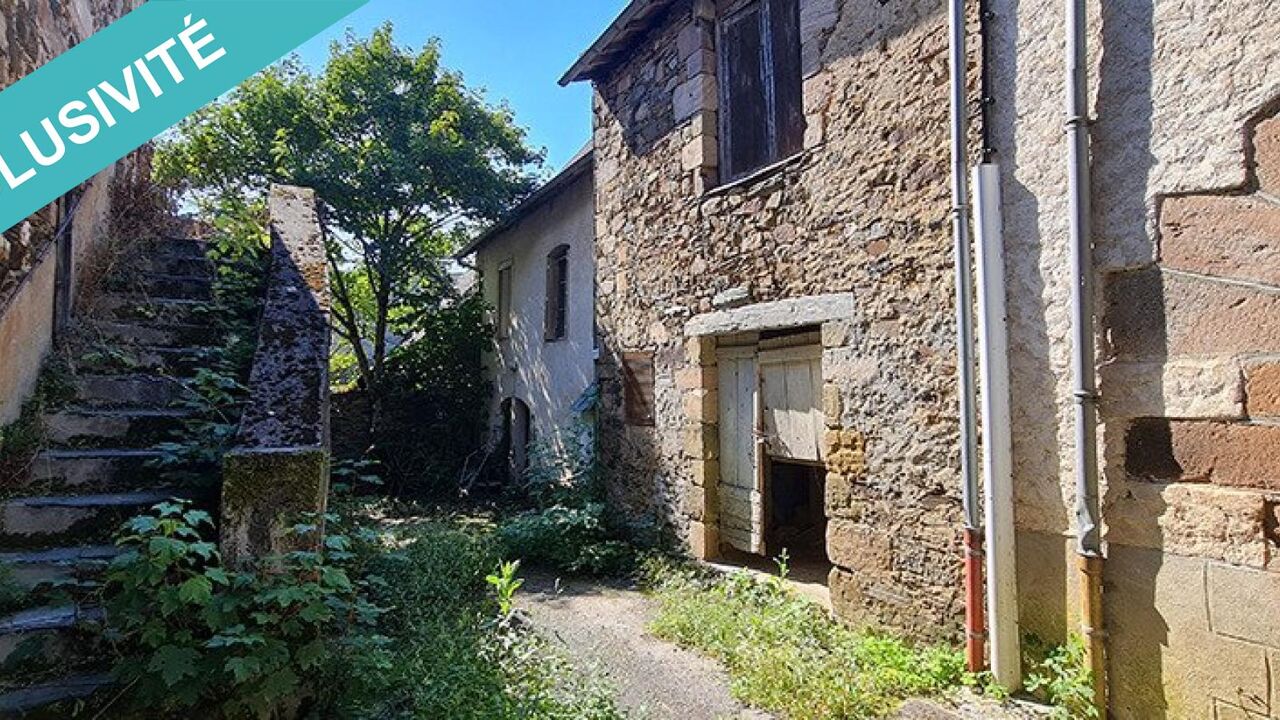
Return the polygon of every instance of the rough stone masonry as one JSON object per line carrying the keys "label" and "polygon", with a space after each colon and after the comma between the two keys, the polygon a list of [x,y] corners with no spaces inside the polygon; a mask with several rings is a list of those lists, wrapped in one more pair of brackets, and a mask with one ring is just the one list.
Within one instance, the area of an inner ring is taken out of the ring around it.
{"label": "rough stone masonry", "polygon": [[[759,340],[760,333],[814,323],[821,331],[829,554],[837,566],[830,577],[834,604],[842,615],[900,627],[922,637],[957,636],[962,611],[957,560],[959,515],[949,235],[946,17],[940,1],[864,3],[853,0],[803,0],[800,4],[805,130],[804,153],[728,187],[718,183],[718,96],[714,55],[714,2],[674,2],[618,65],[596,80],[595,143],[597,158],[597,313],[602,342],[602,447],[614,499],[634,514],[677,529],[704,556],[714,555],[732,526],[719,512],[730,506],[721,479],[715,360],[718,345]],[[652,427],[625,422],[622,358],[634,352],[653,353],[655,418]],[[787,315],[787,300],[847,296],[836,317]],[[730,331],[699,331],[707,315],[736,309],[764,318]]]}

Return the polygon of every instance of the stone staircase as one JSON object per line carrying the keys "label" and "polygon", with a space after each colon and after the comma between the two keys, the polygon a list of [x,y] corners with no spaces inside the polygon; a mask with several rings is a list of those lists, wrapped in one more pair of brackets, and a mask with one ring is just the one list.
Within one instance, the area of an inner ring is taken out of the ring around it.
{"label": "stone staircase", "polygon": [[110,542],[120,523],[160,502],[176,497],[209,500],[217,487],[187,479],[199,473],[165,471],[154,466],[165,454],[161,448],[194,412],[182,402],[192,396],[185,384],[217,341],[215,324],[201,321],[211,295],[215,268],[200,241],[164,238],[148,249],[142,262],[105,280],[107,290],[95,305],[95,318],[81,323],[93,346],[72,362],[77,366],[70,400],[44,415],[46,447],[34,460],[25,484],[0,501],[0,561],[27,593],[25,609],[0,618],[0,683],[20,678],[47,678],[0,695],[0,718],[17,717],[60,702],[89,695],[108,682],[106,653],[93,646],[94,628],[102,623],[103,613],[92,600],[102,574],[117,552]]}

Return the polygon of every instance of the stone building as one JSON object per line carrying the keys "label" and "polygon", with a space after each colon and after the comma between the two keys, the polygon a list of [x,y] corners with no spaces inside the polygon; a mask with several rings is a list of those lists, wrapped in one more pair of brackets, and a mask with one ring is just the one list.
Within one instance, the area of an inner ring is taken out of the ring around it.
{"label": "stone building", "polygon": [[[1280,356],[1280,39],[1275,32],[1280,3],[1275,0],[1119,2],[1090,3],[1089,20],[1093,205],[1101,407],[1100,445],[1106,549],[1104,601],[1112,716],[1119,718],[1280,718],[1280,518],[1280,434],[1275,363]],[[1064,77],[1062,3],[991,0],[990,69],[993,99],[988,128],[1002,170],[1013,400],[1013,450],[1020,606],[1023,630],[1054,638],[1078,628],[1073,536],[1072,427],[1068,302],[1071,280],[1067,247],[1066,140],[1062,132]]]}
{"label": "stone building", "polygon": [[[679,532],[697,556],[768,555],[826,533],[808,548],[829,561],[831,598],[838,614],[931,638],[959,638],[962,612],[954,285],[949,233],[947,7],[939,0],[634,0],[563,78],[593,82],[601,447],[613,501],[638,520],[654,520]],[[1104,596],[1111,710],[1120,718],[1280,718],[1280,515],[1280,389],[1280,118],[1280,1],[1090,3],[1093,206],[1101,392],[1100,448],[1107,555]],[[1074,557],[1071,338],[1063,11],[1059,2],[991,0],[986,18],[969,13],[969,85],[975,136],[984,135],[1001,169],[1009,328],[1020,630],[1058,641],[1080,627]]]}
{"label": "stone building", "polygon": [[485,298],[494,311],[495,352],[486,355],[487,370],[493,386],[490,440],[502,458],[507,476],[518,477],[527,464],[529,448],[561,456],[582,451],[583,435],[573,433],[578,423],[575,407],[594,382],[593,266],[594,201],[593,196],[593,155],[589,147],[572,159],[565,169],[460,252],[459,260],[473,255]]}
{"label": "stone building", "polygon": [[672,527],[704,558],[731,552],[770,556],[783,549],[816,562],[829,561],[832,602],[845,617],[876,619],[924,636],[956,636],[963,608],[957,562],[960,519],[949,224],[946,19],[941,2],[866,3],[825,0],[735,2],[638,0],[632,3],[564,79],[595,81],[597,319],[601,348],[601,447],[613,499],[636,517]]}

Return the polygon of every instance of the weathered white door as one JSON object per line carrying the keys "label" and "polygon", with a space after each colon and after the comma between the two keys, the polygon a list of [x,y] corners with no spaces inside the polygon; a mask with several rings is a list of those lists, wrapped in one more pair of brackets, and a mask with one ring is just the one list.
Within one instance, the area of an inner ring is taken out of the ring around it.
{"label": "weathered white door", "polygon": [[743,551],[760,554],[764,552],[764,517],[759,424],[759,381],[755,347],[733,348],[718,349],[717,356],[719,379],[720,488],[720,537],[730,546]]}
{"label": "weathered white door", "polygon": [[821,364],[821,348],[814,346],[805,346],[762,351],[759,356],[761,383],[763,430],[768,455],[776,458],[817,462],[821,460],[823,451],[822,435],[825,426],[821,406],[822,377]]}

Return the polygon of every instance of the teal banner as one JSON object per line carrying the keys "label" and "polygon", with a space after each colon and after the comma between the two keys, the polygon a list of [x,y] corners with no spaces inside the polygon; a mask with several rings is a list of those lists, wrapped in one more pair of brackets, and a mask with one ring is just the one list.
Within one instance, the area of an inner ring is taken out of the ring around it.
{"label": "teal banner", "polygon": [[0,93],[0,229],[8,229],[278,59],[368,2],[364,0],[151,0]]}

